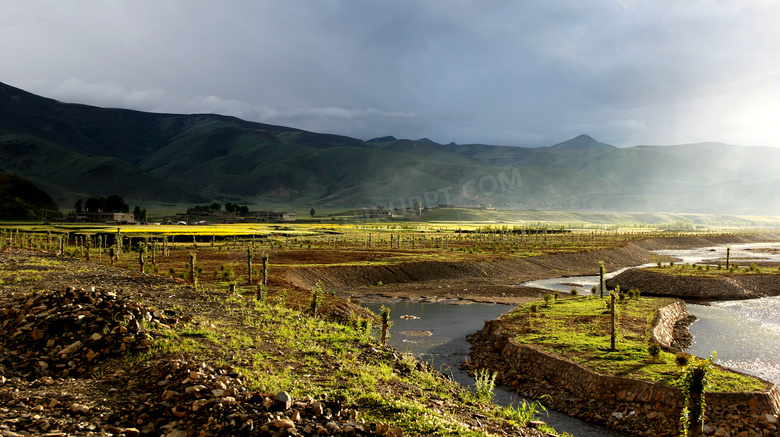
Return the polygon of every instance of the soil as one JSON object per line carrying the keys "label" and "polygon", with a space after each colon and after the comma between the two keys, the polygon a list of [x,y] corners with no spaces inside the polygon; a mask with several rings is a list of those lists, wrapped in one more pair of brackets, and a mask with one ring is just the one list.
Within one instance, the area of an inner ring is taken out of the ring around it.
{"label": "soil", "polygon": [[691,301],[710,301],[748,299],[780,295],[780,274],[772,273],[725,273],[718,275],[699,276],[693,275],[683,275],[653,271],[642,269],[630,269],[614,277],[607,281],[607,287],[614,288],[619,286],[623,289],[638,288],[644,295],[655,296],[677,297]]}
{"label": "soil", "polygon": [[324,286],[357,300],[367,296],[379,296],[396,299],[425,300],[437,300],[446,299],[518,305],[539,299],[547,291],[518,285],[528,281],[556,277],[577,276],[598,274],[598,262],[603,261],[608,272],[627,267],[653,262],[656,257],[654,250],[667,249],[685,249],[715,245],[773,241],[780,241],[780,234],[747,234],[729,236],[652,239],[633,242],[619,248],[575,253],[558,254],[497,260],[492,262],[475,261],[454,263],[440,262],[422,262],[380,267],[363,267],[339,266],[292,270],[285,273],[287,282],[308,289],[317,281],[321,281]]}

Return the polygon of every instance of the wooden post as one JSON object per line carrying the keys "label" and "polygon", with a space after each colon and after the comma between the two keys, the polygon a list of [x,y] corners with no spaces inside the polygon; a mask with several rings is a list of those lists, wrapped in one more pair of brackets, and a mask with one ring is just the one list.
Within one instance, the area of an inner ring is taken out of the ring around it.
{"label": "wooden post", "polygon": [[726,267],[727,271],[729,269],[730,261],[730,247],[727,247],[726,254]]}
{"label": "wooden post", "polygon": [[616,323],[615,300],[615,294],[619,292],[619,287],[614,291],[610,291],[610,300],[611,322],[611,352],[616,350],[615,344],[616,338]]}
{"label": "wooden post", "polygon": [[191,253],[190,258],[190,281],[193,287],[197,288],[197,280],[195,271],[196,265],[196,255],[195,253]]}
{"label": "wooden post", "polygon": [[263,254],[262,256],[263,270],[263,275],[262,282],[264,287],[267,287],[268,281],[268,261],[269,257],[268,254]]}
{"label": "wooden post", "polygon": [[247,248],[247,263],[248,279],[248,283],[251,285],[253,282],[252,261],[253,255],[253,251],[251,245]]}
{"label": "wooden post", "polygon": [[605,273],[605,266],[603,261],[599,261],[599,275],[600,279],[599,286],[600,294],[600,298],[603,298],[603,295],[605,287],[605,281],[604,277]]}
{"label": "wooden post", "polygon": [[390,309],[383,305],[380,310],[380,315],[382,322],[381,341],[382,345],[386,345],[387,333],[389,326],[389,321]]}

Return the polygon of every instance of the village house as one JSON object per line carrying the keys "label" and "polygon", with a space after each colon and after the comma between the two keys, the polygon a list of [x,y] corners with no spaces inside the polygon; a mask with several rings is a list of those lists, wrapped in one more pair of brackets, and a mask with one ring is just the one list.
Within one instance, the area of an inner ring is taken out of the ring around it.
{"label": "village house", "polygon": [[71,221],[78,221],[94,223],[119,224],[135,224],[134,216],[132,212],[100,212],[86,212],[69,215],[68,220]]}
{"label": "village house", "polygon": [[296,221],[296,211],[289,212],[261,210],[256,212],[252,211],[244,217],[244,222],[292,222]]}

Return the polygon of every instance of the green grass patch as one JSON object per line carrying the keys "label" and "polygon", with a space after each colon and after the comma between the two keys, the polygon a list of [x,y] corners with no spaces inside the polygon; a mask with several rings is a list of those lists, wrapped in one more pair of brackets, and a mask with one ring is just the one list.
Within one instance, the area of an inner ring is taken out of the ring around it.
{"label": "green grass patch", "polygon": [[[504,317],[506,329],[517,334],[515,340],[521,344],[533,345],[547,352],[583,365],[596,372],[603,374],[628,377],[674,385],[680,374],[680,368],[674,363],[674,355],[662,351],[656,360],[648,355],[647,340],[647,331],[657,309],[670,303],[673,299],[659,298],[648,298],[628,299],[617,303],[618,325],[615,351],[610,350],[610,316],[606,299],[588,296],[555,300],[549,304],[530,303],[517,308]],[[756,378],[746,376],[724,369],[716,368],[709,379],[712,391],[754,391],[764,389],[764,384]]]}

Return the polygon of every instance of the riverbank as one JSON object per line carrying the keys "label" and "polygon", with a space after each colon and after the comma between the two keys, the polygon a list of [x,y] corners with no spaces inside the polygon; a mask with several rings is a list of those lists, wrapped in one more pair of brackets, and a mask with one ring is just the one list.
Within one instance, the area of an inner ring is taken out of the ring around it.
{"label": "riverbank", "polygon": [[628,267],[654,262],[657,256],[653,250],[672,249],[684,249],[717,245],[774,241],[780,241],[780,234],[774,233],[758,234],[736,234],[732,235],[649,239],[631,242],[619,248],[572,253],[545,255],[487,262],[410,262],[393,266],[360,267],[346,266],[321,267],[293,270],[285,273],[285,280],[301,288],[310,289],[317,281],[321,281],[325,287],[346,296],[378,295],[385,298],[419,300],[458,299],[489,303],[513,304],[517,305],[539,299],[544,290],[518,285],[527,281],[557,277],[589,275],[598,274],[598,262],[603,261],[608,272]]}
{"label": "riverbank", "polygon": [[650,296],[677,297],[683,299],[697,301],[712,301],[749,299],[773,296],[780,296],[780,273],[760,274],[725,273],[715,276],[703,276],[672,274],[644,269],[630,269],[615,276],[607,281],[608,288],[619,287],[624,290],[635,288],[641,290],[642,294]]}

